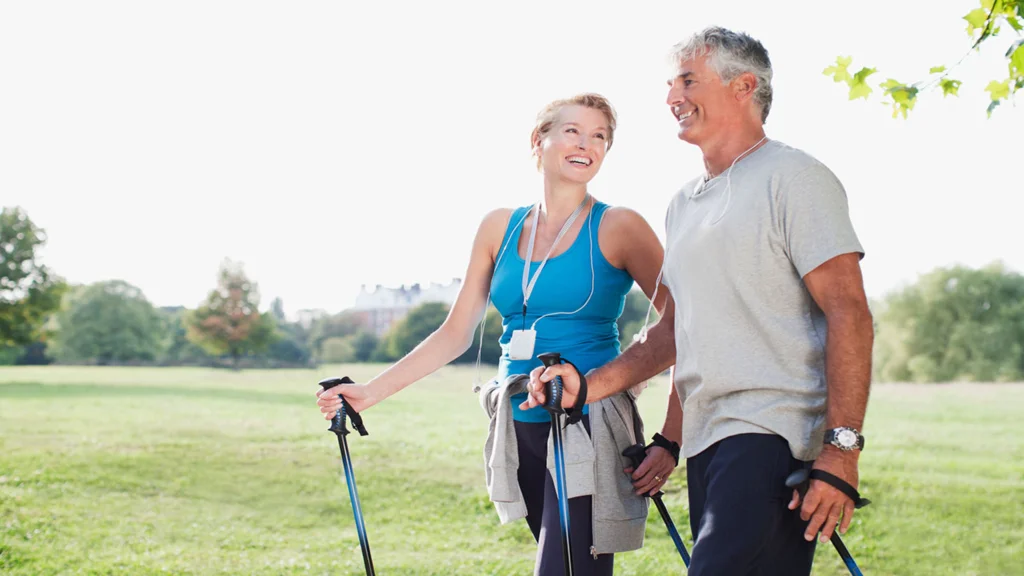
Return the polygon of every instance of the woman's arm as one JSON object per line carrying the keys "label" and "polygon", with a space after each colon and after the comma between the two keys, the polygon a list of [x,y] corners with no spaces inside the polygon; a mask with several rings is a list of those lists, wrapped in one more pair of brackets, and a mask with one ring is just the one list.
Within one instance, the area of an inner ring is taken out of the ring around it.
{"label": "woman's arm", "polygon": [[[654,295],[655,288],[664,258],[664,250],[652,228],[640,214],[628,208],[614,207],[606,211],[599,230],[599,245],[607,260],[615,267],[626,270],[650,300]],[[661,314],[664,310],[670,292],[664,285],[657,289],[656,299],[654,308]]]}
{"label": "woman's arm", "polygon": [[654,231],[642,216],[630,209],[617,207],[608,210],[601,228],[601,247],[611,264],[626,270],[634,279],[649,299],[654,298],[654,309],[658,311],[660,318],[650,327],[646,343],[633,343],[615,360],[595,370],[588,376],[591,386],[590,396],[596,400],[612,395],[663,372],[675,363],[674,329],[674,305],[668,289],[664,284],[657,284],[664,258],[664,250]]}
{"label": "woman's arm", "polygon": [[333,388],[331,394],[317,395],[321,411],[328,420],[341,405],[336,395],[341,392],[356,411],[365,410],[439,369],[465,352],[471,346],[475,330],[486,311],[490,286],[494,265],[511,211],[507,209],[498,209],[485,216],[476,234],[464,282],[446,319],[441,326],[406,355],[364,385],[349,385]]}

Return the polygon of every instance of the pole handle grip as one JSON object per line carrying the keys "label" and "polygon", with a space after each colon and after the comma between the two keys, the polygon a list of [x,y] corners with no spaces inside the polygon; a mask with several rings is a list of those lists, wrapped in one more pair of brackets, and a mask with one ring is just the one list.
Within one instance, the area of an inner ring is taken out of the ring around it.
{"label": "pole handle grip", "polygon": [[[626,448],[622,453],[622,455],[628,457],[634,470],[635,471],[642,463],[646,456],[646,447],[641,444],[635,444]],[[653,496],[657,497],[661,496],[664,493],[660,491]],[[651,495],[645,493],[645,497],[650,497]]]}
{"label": "pole handle grip", "polygon": [[646,449],[644,445],[640,444],[636,444],[626,448],[622,453],[625,456],[630,459],[634,470],[641,465],[646,455]]}
{"label": "pole handle grip", "polygon": [[[563,384],[560,377],[557,377],[546,383],[545,398],[544,409],[551,413],[557,414],[565,412],[561,406]],[[538,359],[543,363],[545,367],[549,367],[562,363],[560,353],[554,352],[549,352],[538,355]]]}
{"label": "pole handle grip", "polygon": [[[346,417],[350,420],[354,428],[363,436],[369,435],[358,412],[351,408],[343,395],[338,394],[342,405],[341,409],[337,411],[331,422],[331,426],[327,429],[339,435],[346,435],[350,432],[345,425]],[[353,380],[347,376],[341,377],[332,377],[321,380],[319,384],[324,391],[330,390],[338,386],[348,384],[356,384]]]}
{"label": "pole handle grip", "polygon": [[571,425],[581,420],[587,397],[587,384],[585,376],[571,361],[561,357],[560,353],[555,352],[541,353],[537,358],[547,367],[562,363],[568,364],[573,367],[579,377],[580,387],[573,407],[566,409],[562,408],[563,384],[560,377],[556,377],[546,384],[546,389],[544,409],[553,414],[565,413],[568,417],[565,425]]}

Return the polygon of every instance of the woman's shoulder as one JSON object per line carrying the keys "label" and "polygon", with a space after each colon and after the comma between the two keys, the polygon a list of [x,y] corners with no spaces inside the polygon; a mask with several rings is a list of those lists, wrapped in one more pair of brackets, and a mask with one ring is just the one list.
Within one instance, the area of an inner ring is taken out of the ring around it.
{"label": "woman's shoulder", "polygon": [[480,227],[482,231],[486,231],[490,235],[494,235],[503,236],[508,227],[513,224],[512,217],[528,209],[529,207],[512,208],[506,207],[502,207],[493,209],[486,213],[482,219]]}
{"label": "woman's shoulder", "polygon": [[629,251],[649,247],[649,238],[657,239],[645,218],[634,209],[622,206],[603,205],[598,236],[598,241],[605,260],[614,268],[621,270],[626,268]]}
{"label": "woman's shoulder", "polygon": [[504,207],[493,209],[486,213],[482,219],[477,234],[478,238],[483,239],[488,247],[492,257],[496,257],[498,251],[511,227],[515,224],[512,220],[515,215],[529,208],[513,208]]}
{"label": "woman's shoulder", "polygon": [[602,229],[613,234],[629,233],[634,231],[650,229],[650,225],[642,215],[634,209],[623,206],[614,206],[605,204],[601,215]]}
{"label": "woman's shoulder", "polygon": [[492,226],[497,224],[504,225],[509,219],[512,214],[517,209],[505,207],[499,207],[489,211],[484,215],[482,224]]}

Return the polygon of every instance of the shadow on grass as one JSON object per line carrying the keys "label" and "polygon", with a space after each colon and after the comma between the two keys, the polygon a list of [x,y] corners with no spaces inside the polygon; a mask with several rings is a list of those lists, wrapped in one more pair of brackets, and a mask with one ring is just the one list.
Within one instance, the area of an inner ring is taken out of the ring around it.
{"label": "shadow on grass", "polygon": [[0,384],[0,398],[20,398],[25,399],[58,398],[109,397],[113,398],[171,396],[178,398],[198,398],[278,404],[310,404],[312,396],[289,393],[275,393],[262,391],[236,390],[221,388],[206,388],[133,385],[102,385],[96,384],[50,385],[16,382],[7,384]]}

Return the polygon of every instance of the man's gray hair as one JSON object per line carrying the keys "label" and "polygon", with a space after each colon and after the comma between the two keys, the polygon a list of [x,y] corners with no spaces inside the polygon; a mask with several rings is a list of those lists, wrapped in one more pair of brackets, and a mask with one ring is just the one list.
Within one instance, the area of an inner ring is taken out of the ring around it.
{"label": "man's gray hair", "polygon": [[759,41],[744,33],[739,33],[720,27],[709,27],[673,47],[671,55],[676,63],[705,56],[709,65],[726,84],[743,73],[749,72],[757,78],[757,86],[754,93],[755,100],[761,107],[762,124],[766,121],[771,107],[773,94],[771,83],[773,72],[767,51]]}

